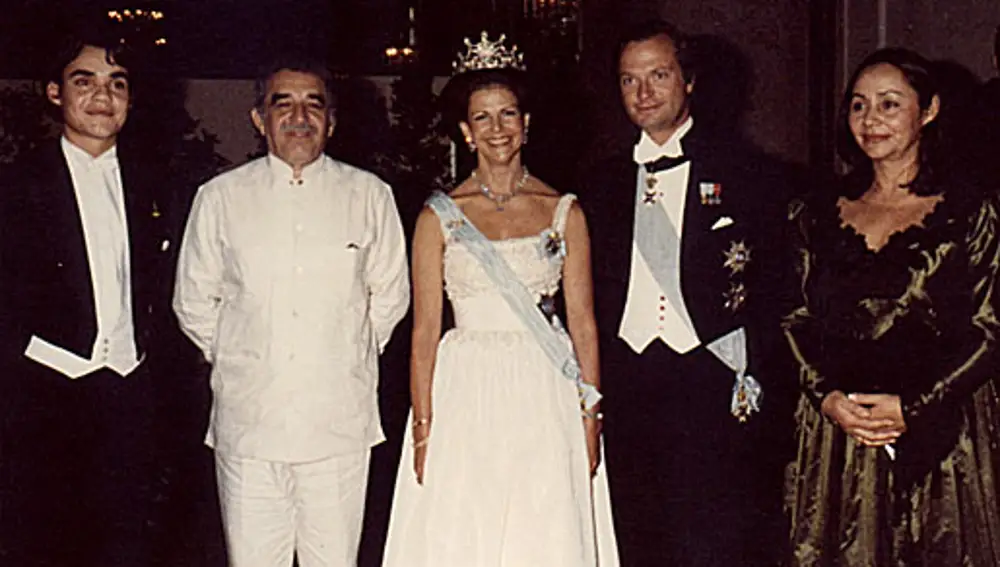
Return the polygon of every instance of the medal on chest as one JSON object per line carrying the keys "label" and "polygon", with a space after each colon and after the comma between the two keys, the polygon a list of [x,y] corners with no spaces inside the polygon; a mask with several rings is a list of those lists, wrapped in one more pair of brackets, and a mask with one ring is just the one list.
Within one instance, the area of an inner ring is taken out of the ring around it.
{"label": "medal on chest", "polygon": [[751,248],[742,240],[737,242],[735,241],[731,242],[729,250],[724,253],[725,260],[723,265],[730,270],[732,276],[744,271],[751,258]]}
{"label": "medal on chest", "polygon": [[644,180],[646,188],[642,198],[644,204],[649,205],[655,204],[662,193],[657,190],[658,180],[654,174],[647,173]]}

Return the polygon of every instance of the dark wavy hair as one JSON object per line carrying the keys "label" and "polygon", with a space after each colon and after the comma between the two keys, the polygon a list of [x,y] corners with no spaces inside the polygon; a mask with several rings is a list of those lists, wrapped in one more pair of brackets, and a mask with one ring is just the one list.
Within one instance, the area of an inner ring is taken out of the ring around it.
{"label": "dark wavy hair", "polygon": [[449,133],[456,141],[462,140],[463,136],[458,126],[460,122],[467,121],[470,99],[473,93],[486,88],[501,87],[508,89],[515,97],[522,115],[530,113],[530,99],[526,73],[515,69],[485,69],[458,73],[450,79],[442,91],[440,98],[443,116],[447,124]]}
{"label": "dark wavy hair", "polygon": [[[917,93],[919,108],[923,111],[929,109],[935,96],[940,99],[942,111],[945,103],[941,98],[941,88],[931,62],[915,52],[902,48],[884,48],[871,53],[858,65],[847,84],[838,114],[837,146],[838,156],[853,169],[851,177],[855,182],[846,188],[849,197],[856,198],[866,191],[874,176],[871,160],[858,145],[850,128],[850,110],[855,86],[862,73],[875,66],[882,64],[891,65],[900,71],[908,84]],[[917,177],[909,184],[909,190],[915,194],[926,195],[941,192],[942,186],[938,182],[948,160],[941,142],[942,135],[940,129],[941,115],[922,127],[919,145]]]}
{"label": "dark wavy hair", "polygon": [[116,64],[129,71],[129,90],[133,90],[133,79],[135,63],[133,50],[126,44],[121,42],[119,35],[110,23],[88,19],[72,28],[54,44],[42,77],[42,86],[51,82],[61,87],[63,82],[63,73],[68,65],[78,57],[86,46],[95,47],[106,51],[106,61],[110,64]]}

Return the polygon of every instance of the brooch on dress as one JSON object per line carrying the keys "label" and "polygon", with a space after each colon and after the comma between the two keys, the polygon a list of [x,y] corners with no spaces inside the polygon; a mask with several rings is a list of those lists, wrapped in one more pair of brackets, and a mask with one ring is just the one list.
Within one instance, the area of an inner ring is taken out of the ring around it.
{"label": "brooch on dress", "polygon": [[559,257],[564,258],[566,255],[566,246],[565,241],[561,234],[555,230],[549,229],[542,232],[542,237],[540,245],[540,251],[543,258],[552,258]]}
{"label": "brooch on dress", "polygon": [[731,270],[731,275],[735,275],[744,271],[751,258],[751,248],[742,240],[738,242],[732,241],[728,251],[724,252],[725,260],[723,266]]}
{"label": "brooch on dress", "polygon": [[458,219],[453,219],[446,222],[445,226],[448,232],[446,240],[449,243],[453,243],[458,242],[458,237],[453,233],[457,230],[461,228],[465,225],[465,220],[460,218]]}
{"label": "brooch on dress", "polygon": [[722,184],[715,182],[699,182],[699,192],[702,205],[711,206],[717,206],[722,204]]}

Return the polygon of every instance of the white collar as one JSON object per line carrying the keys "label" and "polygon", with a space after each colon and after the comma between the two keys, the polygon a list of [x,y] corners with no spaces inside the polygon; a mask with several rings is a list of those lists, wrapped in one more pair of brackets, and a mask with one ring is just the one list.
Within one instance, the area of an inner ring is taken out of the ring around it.
{"label": "white collar", "polygon": [[60,142],[64,155],[73,167],[85,169],[102,169],[112,168],[118,165],[117,152],[117,145],[113,146],[98,156],[94,157],[62,135]]}
{"label": "white collar", "polygon": [[268,168],[271,173],[276,184],[286,183],[290,185],[294,184],[311,183],[320,177],[324,169],[327,158],[325,154],[321,153],[318,158],[304,167],[299,180],[295,180],[293,168],[286,162],[274,154],[268,153],[266,160]]}
{"label": "white collar", "polygon": [[683,151],[681,143],[682,138],[690,131],[693,126],[693,117],[689,116],[674,132],[666,142],[661,145],[652,140],[645,130],[642,131],[639,141],[634,147],[633,158],[636,163],[640,164],[654,160],[664,156],[675,157],[683,155]]}

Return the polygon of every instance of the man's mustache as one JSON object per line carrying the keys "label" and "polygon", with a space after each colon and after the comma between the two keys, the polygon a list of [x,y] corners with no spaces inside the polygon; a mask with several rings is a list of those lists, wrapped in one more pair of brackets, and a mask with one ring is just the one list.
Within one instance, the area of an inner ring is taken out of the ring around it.
{"label": "man's mustache", "polygon": [[279,130],[282,133],[297,133],[314,134],[317,130],[315,127],[307,123],[299,123],[297,124],[283,124]]}

